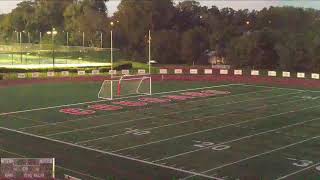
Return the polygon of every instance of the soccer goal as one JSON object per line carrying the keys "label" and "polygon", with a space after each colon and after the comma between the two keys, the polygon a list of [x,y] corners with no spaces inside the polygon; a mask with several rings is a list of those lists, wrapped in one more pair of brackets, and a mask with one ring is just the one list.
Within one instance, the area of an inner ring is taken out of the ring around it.
{"label": "soccer goal", "polygon": [[98,94],[98,98],[111,100],[115,98],[116,97],[125,97],[137,95],[151,95],[152,93],[152,83],[151,76],[132,76],[124,75],[126,76],[114,77],[110,80],[105,80],[102,84],[100,90]]}

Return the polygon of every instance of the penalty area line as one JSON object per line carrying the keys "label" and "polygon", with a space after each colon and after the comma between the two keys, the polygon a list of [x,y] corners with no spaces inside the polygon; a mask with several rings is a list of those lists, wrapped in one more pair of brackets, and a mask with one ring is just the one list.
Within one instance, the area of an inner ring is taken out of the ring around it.
{"label": "penalty area line", "polygon": [[[95,101],[90,101],[78,103],[68,104],[53,106],[39,108],[23,110],[19,111],[8,112],[4,113],[0,113],[0,117],[1,116],[16,114],[21,113],[38,111],[52,109],[66,107],[81,105],[88,104],[103,102],[109,101],[111,100],[97,100]],[[159,95],[163,94],[176,93],[181,92],[198,90],[207,89],[218,87],[223,87],[227,86],[240,85],[238,84],[226,84],[222,85],[210,86],[198,88],[194,88],[182,90],[168,91],[164,92],[154,93],[151,95]],[[133,96],[114,98],[112,101],[116,100],[127,99],[146,96],[147,95],[136,95],[138,96]]]}
{"label": "penalty area line", "polygon": [[3,127],[0,127],[0,129],[7,131],[24,135],[49,141],[54,142],[61,144],[67,145],[78,148],[96,152],[99,153],[116,157],[133,161],[140,163],[147,164],[153,166],[159,167],[172,170],[183,173],[188,174],[194,177],[195,176],[203,177],[205,178],[217,180],[225,180],[223,179],[207,175],[200,173],[195,172],[181,169],[156,163],[151,162],[134,158],[129,157],[118,154],[111,152],[105,151],[87,147],[80,145],[68,142],[58,140],[33,134]]}

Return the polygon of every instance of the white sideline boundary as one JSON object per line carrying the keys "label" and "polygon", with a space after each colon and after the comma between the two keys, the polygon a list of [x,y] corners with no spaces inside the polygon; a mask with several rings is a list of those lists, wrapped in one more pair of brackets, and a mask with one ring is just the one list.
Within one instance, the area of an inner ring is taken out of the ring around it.
{"label": "white sideline boundary", "polygon": [[[103,180],[103,179],[96,177],[95,177],[91,175],[87,174],[74,170],[69,169],[62,166],[56,165],[55,166],[55,167],[66,170],[67,171],[69,171],[74,173],[80,175],[92,178],[98,180]],[[0,151],[5,152],[9,154],[12,154],[22,158],[27,158],[27,157],[17,153],[5,150],[5,149],[0,148]]]}
{"label": "white sideline boundary", "polygon": [[[110,101],[111,100],[98,100],[94,101],[90,101],[78,103],[68,104],[53,106],[39,108],[23,110],[19,111],[15,111],[11,112],[1,113],[0,116],[15,114],[27,112],[39,111],[42,110],[53,109],[57,108],[74,106],[86,104],[90,104],[94,103]],[[159,95],[163,94],[176,93],[181,92],[198,90],[207,89],[218,87],[223,87],[237,85],[239,84],[224,84],[222,85],[210,86],[198,88],[194,88],[182,90],[169,91],[165,92],[154,93],[151,95]],[[129,99],[130,98],[146,96],[145,93],[144,95],[130,96],[126,97],[114,98],[113,100]]]}
{"label": "white sideline boundary", "polygon": [[292,88],[280,87],[273,86],[271,85],[272,86],[257,85],[246,84],[242,83],[239,83],[235,85],[247,86],[256,87],[272,88],[280,89],[291,90],[295,90],[309,92],[313,92],[320,93],[320,90],[316,91],[318,90],[299,89]]}
{"label": "white sideline boundary", "polygon": [[[148,130],[146,131],[157,129],[164,127],[174,126],[177,125],[186,123],[191,122],[197,121],[209,118],[217,117],[230,114],[237,113],[240,111],[232,111],[230,112],[220,113],[218,114],[206,116],[205,117],[201,117],[185,121],[178,122],[170,124],[161,125],[161,126],[152,127],[144,129],[139,129],[142,130]],[[89,142],[96,141],[103,139],[112,138],[123,135],[125,135],[128,133],[120,133],[122,134],[118,134],[107,136],[94,139],[76,142],[76,144],[81,144]],[[260,109],[266,107],[265,105],[264,105],[256,107],[247,109],[248,110],[253,110]],[[298,100],[288,101],[284,102],[284,103],[300,101],[304,101],[300,99]],[[269,105],[272,106],[281,104],[283,103],[274,103]],[[211,120],[207,120],[210,121],[211,123]]]}
{"label": "white sideline boundary", "polygon": [[155,144],[167,141],[174,139],[182,138],[183,137],[201,133],[210,131],[218,129],[226,128],[227,127],[234,126],[257,120],[262,119],[268,118],[285,114],[297,112],[301,111],[318,107],[320,107],[320,105],[315,105],[317,106],[313,106],[305,108],[304,108],[297,110],[293,110],[280,113],[267,116],[264,116],[248,120],[236,123],[232,123],[225,125],[208,129],[200,131],[184,134],[177,136],[164,139],[156,141],[149,142],[144,144],[137,145],[129,147],[116,150],[110,152],[117,153],[126,150],[130,149],[134,149],[152,144]]}
{"label": "white sideline boundary", "polygon": [[[102,127],[106,127],[119,124],[123,124],[129,122],[133,122],[142,120],[149,119],[157,118],[159,116],[151,116],[149,117],[141,118],[125,121],[107,124],[103,124],[101,125],[84,128],[79,128],[68,131],[60,132],[47,135],[45,136],[53,136],[62,134],[66,134],[75,132],[82,131],[99,128]],[[297,92],[293,93],[283,94],[272,96],[273,97],[255,98],[251,100],[240,101],[228,103],[220,104],[221,105],[211,106],[210,108],[214,107],[218,107],[227,105],[240,103],[243,102],[247,102],[264,99],[271,99],[277,97],[286,96],[291,94],[298,94],[302,92],[295,93]],[[178,114],[186,112],[186,110],[182,110],[184,111],[169,112],[171,113],[162,114],[162,116],[165,116],[173,114]],[[205,108],[192,108],[187,110],[188,111],[192,111],[200,109],[207,109]],[[195,119],[192,120],[175,123],[172,124],[180,124],[184,122],[188,122],[195,121]],[[296,101],[300,101],[304,99],[300,99],[298,100],[293,100]],[[163,125],[163,127],[167,126],[169,125]],[[202,118],[196,118],[199,119],[204,119]],[[210,117],[212,116],[208,116],[206,117]],[[148,130],[150,129],[146,129],[144,130]],[[234,113],[235,111],[231,112]],[[212,117],[216,117],[216,114],[215,116]],[[288,102],[287,100],[286,104]],[[292,102],[291,100],[290,102]],[[204,118],[206,118],[205,116]],[[153,127],[152,129],[154,129]]]}
{"label": "white sideline boundary", "polygon": [[203,150],[212,148],[214,146],[218,146],[226,144],[240,141],[245,139],[249,139],[249,138],[266,134],[280,130],[290,128],[296,126],[297,126],[310,122],[316,121],[320,119],[320,118],[314,118],[309,120],[284,126],[283,126],[279,128],[272,129],[265,131],[260,132],[255,134],[244,136],[240,138],[235,139],[222,142],[215,144],[215,145],[202,148],[186,152],[178,154],[172,156],[164,157],[164,158],[152,161],[153,162],[157,162],[174,158],[181,156],[182,156],[196,152],[201,151]]}
{"label": "white sideline boundary", "polygon": [[320,163],[317,163],[312,165],[297,171],[291,173],[280,177],[275,180],[280,180],[285,179],[292,176],[300,173],[304,171],[308,170],[312,168],[314,168],[320,165]]}
{"label": "white sideline boundary", "polygon": [[[320,136],[315,136],[313,137],[296,142],[288,145],[284,146],[271,150],[258,154],[252,156],[236,161],[219,166],[214,168],[203,171],[200,173],[208,173],[208,172],[223,168],[228,166],[236,164],[252,159],[266,155],[278,151],[292,147],[306,142],[309,141],[314,140],[320,138]],[[183,179],[188,179],[192,177],[194,177],[194,175],[190,176],[187,177],[181,179],[185,180]]]}
{"label": "white sideline boundary", "polygon": [[181,169],[168,166],[151,162],[137,159],[125,156],[111,152],[95,149],[79,145],[71,143],[53,139],[41,136],[28,133],[16,130],[3,127],[0,127],[0,129],[16,133],[45,140],[62,144],[87,150],[93,151],[99,153],[116,157],[133,161],[154,166],[172,170],[188,174],[195,176],[198,176],[211,179],[218,180],[223,180],[223,179],[206,175],[204,174],[199,173]]}

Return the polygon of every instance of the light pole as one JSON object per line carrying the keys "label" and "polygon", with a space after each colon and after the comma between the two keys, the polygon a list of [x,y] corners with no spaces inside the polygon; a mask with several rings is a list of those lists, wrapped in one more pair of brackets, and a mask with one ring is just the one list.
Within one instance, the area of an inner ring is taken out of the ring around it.
{"label": "light pole", "polygon": [[66,38],[67,42],[67,48],[69,45],[69,32],[67,32],[67,38],[66,36],[67,40]]}
{"label": "light pole", "polygon": [[100,32],[100,48],[103,48],[103,34],[104,33]]}
{"label": "light pole", "polygon": [[149,67],[149,75],[151,75],[151,30],[149,30],[148,45],[149,43],[149,56],[148,54],[149,60],[148,58],[149,63],[148,61]]}
{"label": "light pole", "polygon": [[85,32],[83,32],[82,35],[82,45],[84,49],[85,46]]}
{"label": "light pole", "polygon": [[53,68],[55,65],[55,55],[54,44],[55,42],[54,41],[54,37],[58,32],[54,29],[56,28],[52,28],[52,30],[47,32],[48,35],[52,35],[52,53],[53,57],[52,55],[53,59]]}
{"label": "light pole", "polygon": [[110,22],[111,27],[110,34],[110,51],[111,49],[110,56],[111,70],[111,79],[113,75],[113,32],[112,28],[114,25],[114,23],[112,22]]}
{"label": "light pole", "polygon": [[28,38],[28,43],[30,44],[31,43],[30,32],[27,32]]}
{"label": "light pole", "polygon": [[19,32],[20,44],[20,55],[21,65],[22,63],[22,32]]}
{"label": "light pole", "polygon": [[39,35],[39,49],[38,53],[39,63],[40,64],[41,59],[41,55],[40,52],[41,54],[42,44],[42,33],[40,30]]}

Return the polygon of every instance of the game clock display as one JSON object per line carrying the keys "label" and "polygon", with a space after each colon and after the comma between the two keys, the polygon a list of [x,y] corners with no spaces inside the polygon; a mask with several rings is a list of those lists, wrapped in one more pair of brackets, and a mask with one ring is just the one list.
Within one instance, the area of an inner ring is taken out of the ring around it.
{"label": "game clock display", "polygon": [[23,180],[32,179],[54,179],[55,177],[55,159],[53,158],[35,158],[31,159],[23,158],[1,158],[0,178],[1,180],[18,179],[25,179]]}

